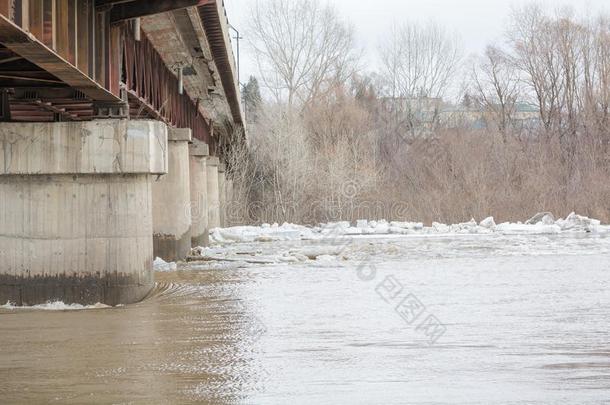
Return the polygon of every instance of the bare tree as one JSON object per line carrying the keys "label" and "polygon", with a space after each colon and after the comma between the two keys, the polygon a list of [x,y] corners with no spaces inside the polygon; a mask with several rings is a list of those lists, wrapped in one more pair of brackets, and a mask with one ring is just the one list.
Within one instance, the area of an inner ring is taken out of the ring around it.
{"label": "bare tree", "polygon": [[450,35],[444,28],[433,22],[424,25],[409,23],[393,28],[389,35],[383,40],[380,47],[381,67],[381,76],[385,85],[386,102],[395,130],[403,137],[407,135],[412,138],[430,131],[438,121],[438,110],[440,106],[440,100],[447,92],[461,60],[461,48],[455,35]]}
{"label": "bare tree", "polygon": [[553,15],[545,14],[538,6],[528,6],[513,13],[513,23],[510,40],[517,65],[524,74],[525,82],[532,91],[538,107],[547,138],[559,138],[565,157],[569,161],[573,160],[576,146],[580,138],[593,136],[598,138],[606,136],[608,119],[610,44],[610,26],[608,18],[600,17],[596,23],[578,18],[568,11],[563,10]]}
{"label": "bare tree", "polygon": [[562,83],[560,77],[560,63],[556,53],[557,48],[552,27],[541,8],[535,5],[531,5],[513,11],[512,22],[509,38],[518,68],[525,73],[525,80],[533,92],[540,114],[541,121],[549,136],[552,136],[560,115],[560,96]]}
{"label": "bare tree", "polygon": [[328,5],[323,5],[317,0],[258,0],[253,6],[250,23],[250,36],[258,65],[265,86],[275,97],[278,102],[285,101],[289,108],[299,105],[305,105],[328,89],[330,83],[343,82],[355,71],[357,59],[355,51],[353,28],[341,21],[335,9]]}
{"label": "bare tree", "polygon": [[540,117],[549,138],[557,135],[564,146],[570,148],[576,136],[580,122],[579,105],[585,73],[592,67],[585,58],[591,45],[588,40],[590,30],[579,21],[568,11],[564,10],[553,16],[546,15],[538,6],[532,5],[513,12],[513,25],[510,38],[517,65],[525,74],[525,81],[533,91],[540,113]]}
{"label": "bare tree", "polygon": [[509,128],[513,123],[518,98],[520,97],[520,80],[518,72],[510,56],[497,47],[488,46],[478,66],[473,67],[472,80],[475,90],[475,99],[495,124],[502,135],[505,143]]}
{"label": "bare tree", "polygon": [[[462,105],[469,109],[462,122],[440,119],[441,99],[460,90],[453,74],[460,71],[460,49],[455,38],[435,24],[407,24],[390,32],[381,48],[381,71],[362,78],[354,74],[352,29],[341,23],[332,9],[304,0],[260,0],[253,10],[252,31],[266,90],[277,97],[276,102],[260,102],[258,119],[249,122],[248,149],[234,150],[229,161],[230,175],[236,182],[234,197],[253,203],[238,211],[243,218],[257,212],[259,221],[290,221],[313,223],[337,219],[378,218],[456,222],[492,214],[501,220],[521,220],[530,212],[548,210],[563,216],[574,210],[609,221],[610,173],[610,19],[587,20],[563,11],[551,14],[533,6],[515,11],[506,47],[489,47],[472,70]],[[478,105],[496,125],[479,128],[478,119],[469,113]],[[520,119],[532,122],[523,136],[516,136]],[[538,111],[518,111],[517,102],[536,104]],[[451,104],[459,121],[463,109]],[[256,93],[252,82],[245,93]]]}
{"label": "bare tree", "polygon": [[580,109],[584,112],[587,131],[594,131],[605,137],[605,143],[610,142],[609,130],[610,124],[610,18],[601,15],[597,20],[589,23],[585,41],[587,45],[582,48],[583,56],[583,86],[582,95],[579,99],[580,103]]}
{"label": "bare tree", "polygon": [[455,36],[450,34],[438,24],[431,22],[425,25],[413,23],[407,23],[399,27],[394,27],[389,36],[384,39],[380,48],[382,74],[389,88],[389,94],[393,97],[418,97],[423,96],[433,98],[442,97],[446,93],[460,61],[462,52],[458,41]]}

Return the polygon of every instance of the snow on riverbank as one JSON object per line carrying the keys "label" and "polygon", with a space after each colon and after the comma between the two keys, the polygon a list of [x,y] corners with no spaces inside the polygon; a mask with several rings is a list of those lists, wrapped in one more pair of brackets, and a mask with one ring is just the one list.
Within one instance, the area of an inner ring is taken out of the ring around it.
{"label": "snow on riverbank", "polygon": [[315,240],[343,236],[374,235],[476,234],[489,234],[493,233],[508,234],[556,234],[564,232],[610,233],[610,226],[601,224],[599,220],[593,219],[573,213],[564,219],[555,220],[551,213],[540,213],[524,223],[506,223],[496,224],[493,217],[489,217],[477,223],[474,219],[468,222],[449,225],[435,222],[429,227],[420,222],[398,222],[360,220],[353,224],[346,221],[321,224],[316,227],[309,227],[286,223],[282,225],[275,224],[271,225],[267,224],[260,226],[243,226],[227,228],[216,228],[210,231],[210,240],[212,244],[227,244],[239,242],[256,242],[298,240]]}

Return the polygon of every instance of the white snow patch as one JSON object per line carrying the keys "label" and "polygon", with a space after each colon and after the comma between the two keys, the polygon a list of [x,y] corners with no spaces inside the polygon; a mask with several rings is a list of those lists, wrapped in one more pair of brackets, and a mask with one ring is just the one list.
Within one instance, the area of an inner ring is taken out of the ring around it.
{"label": "white snow patch", "polygon": [[162,259],[158,257],[154,260],[153,265],[153,267],[154,271],[159,272],[169,272],[176,271],[177,269],[177,264],[174,262],[167,262]]}

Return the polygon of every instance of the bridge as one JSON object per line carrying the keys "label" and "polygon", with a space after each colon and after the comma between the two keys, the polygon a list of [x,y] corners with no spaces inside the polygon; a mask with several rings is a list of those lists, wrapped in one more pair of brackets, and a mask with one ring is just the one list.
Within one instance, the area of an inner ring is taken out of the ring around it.
{"label": "bridge", "polygon": [[231,187],[224,159],[232,143],[245,141],[238,78],[228,30],[228,22],[222,0],[0,0],[0,302],[30,305],[58,300],[70,303],[117,305],[139,301],[148,294],[154,285],[153,258],[158,256],[170,262],[186,258],[192,246],[206,245],[208,229],[224,225],[226,193]]}

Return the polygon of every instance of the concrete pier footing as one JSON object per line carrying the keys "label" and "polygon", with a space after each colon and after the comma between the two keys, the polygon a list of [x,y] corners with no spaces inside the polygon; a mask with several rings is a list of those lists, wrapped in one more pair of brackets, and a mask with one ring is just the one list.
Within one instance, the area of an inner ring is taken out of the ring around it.
{"label": "concrete pier footing", "polygon": [[52,301],[87,304],[102,303],[113,305],[135,302],[143,299],[153,287],[152,204],[151,175],[167,172],[167,128],[163,123],[152,121],[101,120],[86,122],[52,123],[1,123],[0,129],[0,303],[10,302],[19,305],[32,305]]}
{"label": "concrete pier footing", "polygon": [[189,148],[189,155],[190,168],[189,166],[190,182],[191,210],[191,243],[193,247],[209,245],[208,218],[207,189],[207,170],[206,159],[209,154],[208,146],[204,143],[198,140],[194,139]]}
{"label": "concrete pier footing", "polygon": [[153,211],[153,243],[154,255],[166,261],[177,261],[184,260],[190,252],[191,246],[191,205],[189,163],[189,143],[192,139],[191,129],[184,129],[168,128],[168,172],[153,183],[152,189]]}
{"label": "concrete pier footing", "polygon": [[211,229],[221,226],[220,221],[220,206],[219,183],[219,177],[218,173],[219,159],[213,156],[208,158],[206,162],[207,170],[207,182],[208,204],[208,227]]}

